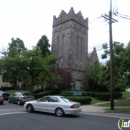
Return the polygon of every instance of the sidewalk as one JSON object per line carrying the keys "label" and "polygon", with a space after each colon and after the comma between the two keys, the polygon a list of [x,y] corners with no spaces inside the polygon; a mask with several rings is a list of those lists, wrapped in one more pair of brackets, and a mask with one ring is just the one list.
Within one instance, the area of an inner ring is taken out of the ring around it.
{"label": "sidewalk", "polygon": [[89,114],[92,114],[105,116],[109,116],[123,118],[129,118],[130,120],[130,113],[113,113],[115,112],[111,113],[109,113],[107,112],[106,114],[105,109],[107,108],[111,108],[109,107],[101,107],[94,105],[83,105],[81,106],[82,112]]}
{"label": "sidewalk", "polygon": [[83,105],[81,106],[82,112],[93,113],[104,113],[106,111],[104,109],[107,107],[101,107],[94,105]]}

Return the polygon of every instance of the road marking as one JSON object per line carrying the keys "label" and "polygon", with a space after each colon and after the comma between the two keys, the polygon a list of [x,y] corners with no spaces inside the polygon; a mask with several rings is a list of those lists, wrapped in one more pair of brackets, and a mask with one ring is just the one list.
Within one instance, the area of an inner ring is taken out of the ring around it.
{"label": "road marking", "polygon": [[84,112],[80,112],[80,113],[90,115],[101,116],[108,117],[117,118],[121,118],[130,119],[130,117],[125,117],[124,115],[120,116],[122,115],[115,116],[111,115],[100,114],[88,113]]}
{"label": "road marking", "polygon": [[1,115],[5,115],[14,114],[18,114],[29,113],[27,112],[11,112],[9,113],[4,113],[0,114]]}

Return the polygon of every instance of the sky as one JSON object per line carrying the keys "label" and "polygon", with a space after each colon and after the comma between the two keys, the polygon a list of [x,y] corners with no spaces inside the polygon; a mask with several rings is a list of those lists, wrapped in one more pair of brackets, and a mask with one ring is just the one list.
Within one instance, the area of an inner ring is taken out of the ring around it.
{"label": "sky", "polygon": [[[52,33],[52,28],[53,18],[54,14],[57,18],[63,9],[67,14],[72,6],[76,12],[74,13],[78,13],[80,10],[85,20],[87,17],[89,20],[88,41],[89,51],[90,53],[95,46],[100,60],[101,53],[103,53],[103,50],[100,50],[103,43],[109,42],[109,26],[107,21],[102,17],[100,16],[108,15],[110,8],[110,0],[55,0],[0,0],[0,51],[8,47],[8,43],[12,42],[11,41],[11,38],[19,38],[24,41],[25,46],[29,49],[36,45],[41,36],[45,35],[49,38],[49,42],[51,45]],[[114,16],[112,17],[118,21],[118,22],[112,24],[113,36],[113,41],[123,42],[124,43],[128,43],[130,40],[130,32],[129,34],[130,26],[130,20],[122,18],[118,16]],[[130,16],[130,0],[113,0],[112,5],[113,9],[112,7],[113,12],[117,11],[121,14],[125,15]]]}

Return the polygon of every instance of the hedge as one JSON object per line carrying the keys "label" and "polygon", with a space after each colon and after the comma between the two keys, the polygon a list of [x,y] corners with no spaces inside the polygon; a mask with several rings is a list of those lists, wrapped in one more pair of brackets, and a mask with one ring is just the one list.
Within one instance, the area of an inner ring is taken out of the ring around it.
{"label": "hedge", "polygon": [[[73,92],[75,91],[62,91],[61,94],[63,96],[73,96]],[[83,93],[82,94],[81,96],[88,96],[87,92],[83,91],[79,91]],[[76,92],[78,92],[77,90]]]}
{"label": "hedge", "polygon": [[42,92],[37,93],[37,92],[32,95],[36,98],[40,98],[44,96],[51,95],[59,95],[60,91],[59,89],[54,89],[56,90],[44,90],[46,91],[42,90],[41,89]]}
{"label": "hedge", "polygon": [[68,96],[67,98],[71,100],[76,102],[80,102],[82,104],[90,104],[92,100],[90,97],[82,96],[83,97],[79,96]]}
{"label": "hedge", "polygon": [[[88,92],[88,96],[94,97],[100,100],[104,100],[105,101],[110,100],[110,92]],[[115,92],[114,95],[115,100],[116,99],[122,97],[122,93],[119,92]]]}
{"label": "hedge", "polygon": [[1,87],[0,90],[4,91],[7,90],[14,90],[14,87]]}

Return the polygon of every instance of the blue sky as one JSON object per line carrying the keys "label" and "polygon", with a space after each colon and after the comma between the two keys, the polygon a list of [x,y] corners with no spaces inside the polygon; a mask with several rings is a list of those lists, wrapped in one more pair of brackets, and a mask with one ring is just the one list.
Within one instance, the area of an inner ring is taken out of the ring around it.
{"label": "blue sky", "polygon": [[[52,1],[54,0],[0,0],[0,50],[7,47],[9,42],[10,42],[12,37],[17,38],[19,38],[23,40],[26,47],[29,48],[36,45],[37,41],[41,38],[42,35],[46,35],[48,38],[51,44],[52,33],[52,29],[53,15],[59,16],[61,10],[64,10],[67,14],[72,6],[77,14],[80,10],[82,13],[84,18],[89,18],[89,33],[88,31],[89,37],[89,48],[90,52],[91,50],[94,46],[96,47],[100,47],[102,43],[108,42],[109,38],[109,28],[108,24],[104,19],[104,18],[97,19],[95,18],[99,17],[104,14],[108,14],[110,5],[110,0],[67,0],[63,1],[59,0]],[[115,16],[117,17],[113,17],[118,20],[118,22],[113,24],[113,40],[116,41],[127,43],[130,39],[129,31],[130,29],[130,20],[128,20]],[[119,13],[127,15],[130,15],[130,0],[113,0],[113,5],[115,10],[118,10]],[[99,56],[101,53],[101,51],[98,51]]]}

